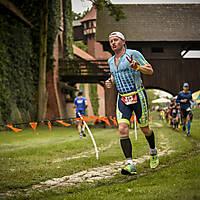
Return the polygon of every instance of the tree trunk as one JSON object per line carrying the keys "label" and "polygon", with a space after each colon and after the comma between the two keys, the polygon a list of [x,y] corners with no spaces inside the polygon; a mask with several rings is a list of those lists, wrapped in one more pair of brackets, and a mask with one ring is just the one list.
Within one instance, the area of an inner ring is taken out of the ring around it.
{"label": "tree trunk", "polygon": [[62,1],[63,5],[63,22],[64,26],[63,39],[63,44],[64,48],[63,52],[64,58],[68,60],[72,60],[73,58],[73,46],[72,48],[73,40],[73,35],[72,20],[73,22],[72,13],[72,9],[71,0],[64,0]]}
{"label": "tree trunk", "polygon": [[40,60],[39,73],[38,92],[38,121],[41,121],[45,119],[46,112],[47,106],[47,95],[48,97],[46,86],[46,70],[47,52],[47,40],[48,22],[48,0],[42,0],[41,15],[40,37]]}

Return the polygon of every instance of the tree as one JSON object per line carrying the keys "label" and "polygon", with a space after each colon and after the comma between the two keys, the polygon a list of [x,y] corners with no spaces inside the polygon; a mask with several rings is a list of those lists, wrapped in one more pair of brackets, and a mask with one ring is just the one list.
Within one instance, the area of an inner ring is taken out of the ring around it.
{"label": "tree", "polygon": [[84,18],[85,16],[89,11],[89,9],[88,9],[82,13],[76,13],[72,11],[72,15],[73,17],[72,16],[73,20],[80,20]]}
{"label": "tree", "polygon": [[110,10],[110,15],[115,17],[115,20],[118,21],[121,19],[122,19],[126,18],[125,13],[123,11],[123,7],[122,5],[118,5],[112,4],[110,0],[90,0],[97,9],[97,10],[101,10],[105,8],[105,7],[108,8],[109,12]]}
{"label": "tree", "polygon": [[[48,96],[46,86],[46,73],[47,65],[46,67],[47,59],[47,46],[48,18],[48,0],[42,0],[41,5],[42,3],[41,10],[40,14],[41,12],[40,39],[40,58],[39,71],[38,92],[38,120],[41,121],[45,119],[46,112],[47,106],[47,102]],[[63,54],[66,60],[72,60],[73,58],[73,50],[72,46],[73,42],[73,31],[72,24],[73,16],[71,2],[70,0],[62,0],[63,14],[63,23],[64,27],[63,38],[63,43],[64,47]],[[122,6],[114,5],[109,1],[111,0],[90,0],[97,9],[100,10],[106,7],[109,9],[111,15],[115,16],[115,19],[118,21],[123,18],[125,18],[125,16],[122,9]],[[86,11],[84,14],[88,13]]]}
{"label": "tree", "polygon": [[39,72],[38,91],[38,120],[40,121],[45,119],[46,112],[47,106],[47,98],[48,96],[46,86],[46,70],[47,52],[47,40],[48,22],[48,0],[42,0],[42,4],[40,12],[41,17],[40,34],[40,53]]}
{"label": "tree", "polygon": [[72,60],[73,58],[73,50],[72,46],[73,42],[73,34],[72,19],[73,21],[72,8],[71,1],[65,0],[62,1],[63,9],[63,19],[64,29],[63,36],[64,56],[67,60]]}

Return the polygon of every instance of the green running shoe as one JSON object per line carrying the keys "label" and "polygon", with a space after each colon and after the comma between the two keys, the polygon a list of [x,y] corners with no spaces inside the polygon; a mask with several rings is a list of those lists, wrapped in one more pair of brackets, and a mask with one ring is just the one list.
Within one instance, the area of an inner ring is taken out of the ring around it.
{"label": "green running shoe", "polygon": [[121,170],[121,174],[126,175],[137,175],[137,173],[135,167],[133,165],[127,164],[129,165],[125,165],[127,166]]}
{"label": "green running shoe", "polygon": [[159,163],[158,154],[154,155],[150,155],[150,167],[153,169],[157,167]]}

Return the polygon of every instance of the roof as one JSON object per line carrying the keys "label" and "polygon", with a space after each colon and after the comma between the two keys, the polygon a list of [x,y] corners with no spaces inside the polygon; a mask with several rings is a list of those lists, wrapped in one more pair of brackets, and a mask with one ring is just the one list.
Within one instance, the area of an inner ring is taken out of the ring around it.
{"label": "roof", "polygon": [[200,4],[133,4],[123,5],[123,9],[127,17],[128,18],[118,21],[120,22],[115,21],[114,17],[109,15],[108,8],[97,12],[97,22],[96,41],[108,41],[108,36],[111,32],[116,31],[121,31],[126,37],[127,41],[171,41],[200,41]]}
{"label": "roof", "polygon": [[86,52],[74,45],[73,46],[73,51],[76,56],[80,58],[88,61],[89,60],[95,60],[95,58]]}
{"label": "roof", "polygon": [[96,20],[96,16],[97,12],[95,6],[93,6],[83,19],[80,21],[82,23],[86,21],[92,20]]}

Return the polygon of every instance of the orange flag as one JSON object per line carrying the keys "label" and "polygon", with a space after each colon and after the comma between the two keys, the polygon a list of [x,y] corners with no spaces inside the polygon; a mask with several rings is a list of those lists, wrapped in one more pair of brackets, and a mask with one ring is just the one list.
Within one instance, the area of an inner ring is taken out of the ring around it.
{"label": "orange flag", "polygon": [[104,121],[108,126],[112,126],[111,125],[107,117],[100,117],[100,120]]}
{"label": "orange flag", "polygon": [[132,115],[130,119],[130,122],[134,122],[134,115]]}
{"label": "orange flag", "polygon": [[92,119],[98,120],[96,119],[100,120],[100,117],[96,116],[87,116],[90,117]]}
{"label": "orange flag", "polygon": [[130,118],[130,122],[134,122],[136,119],[136,123],[137,123],[137,119],[135,115],[132,115],[131,120]]}
{"label": "orange flag", "polygon": [[52,122],[48,121],[48,126],[51,133],[52,125],[51,127],[51,123]]}
{"label": "orange flag", "polygon": [[18,132],[22,131],[22,129],[14,128],[13,125],[9,124],[11,125],[4,125],[6,126],[13,130],[14,132]]}
{"label": "orange flag", "polygon": [[83,119],[80,120],[84,121],[92,121],[92,120],[83,115],[81,115]]}
{"label": "orange flag", "polygon": [[57,122],[65,126],[71,126],[71,124],[63,122],[62,120],[56,120]]}
{"label": "orange flag", "polygon": [[111,121],[113,122],[115,126],[118,126],[117,121],[115,117],[113,119],[112,116],[110,116]]}
{"label": "orange flag", "polygon": [[37,135],[39,135],[36,130],[37,124],[37,122],[31,122],[29,123],[30,125],[33,129]]}

